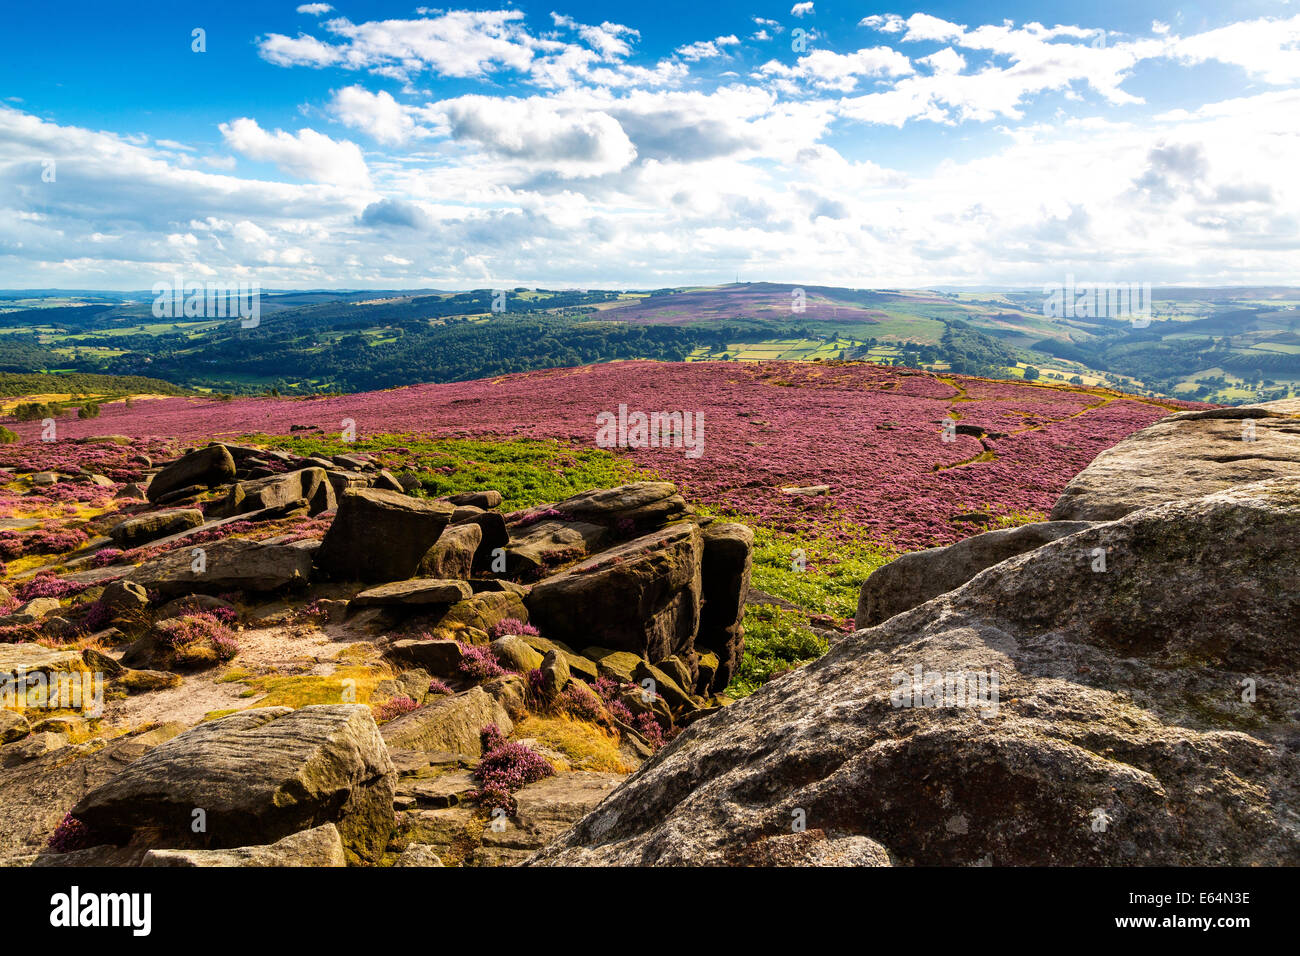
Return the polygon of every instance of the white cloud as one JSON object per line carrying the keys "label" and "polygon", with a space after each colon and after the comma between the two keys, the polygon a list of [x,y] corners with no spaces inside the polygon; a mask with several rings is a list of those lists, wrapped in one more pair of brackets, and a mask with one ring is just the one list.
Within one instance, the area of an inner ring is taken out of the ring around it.
{"label": "white cloud", "polygon": [[791,15],[798,17],[802,17],[814,13],[814,3],[809,0],[805,2],[799,2],[794,4],[790,11]]}
{"label": "white cloud", "polygon": [[799,58],[793,67],[775,60],[763,64],[759,69],[760,75],[789,82],[782,88],[790,92],[797,91],[799,82],[818,89],[848,92],[854,89],[863,78],[885,76],[904,76],[912,73],[913,69],[907,57],[889,47],[863,48],[851,54],[841,54],[819,49]]}
{"label": "white cloud", "polygon": [[332,5],[325,3],[310,3],[301,5],[296,8],[297,13],[316,16],[320,16],[333,10]]}
{"label": "white cloud", "polygon": [[330,106],[331,111],[340,122],[352,128],[361,130],[381,143],[399,145],[407,142],[417,133],[417,127],[408,110],[396,101],[393,96],[385,91],[373,93],[358,85],[354,85],[336,91]]}
{"label": "white cloud", "polygon": [[689,61],[716,58],[724,55],[724,47],[738,45],[741,41],[734,35],[718,36],[712,41],[699,41],[676,48],[676,54]]}
{"label": "white cloud", "polygon": [[368,187],[371,182],[362,152],[354,143],[334,140],[310,128],[303,128],[296,135],[277,129],[274,133],[263,130],[255,120],[245,117],[221,124],[219,128],[226,143],[237,152],[253,160],[273,163],[290,174],[306,180],[346,187]]}

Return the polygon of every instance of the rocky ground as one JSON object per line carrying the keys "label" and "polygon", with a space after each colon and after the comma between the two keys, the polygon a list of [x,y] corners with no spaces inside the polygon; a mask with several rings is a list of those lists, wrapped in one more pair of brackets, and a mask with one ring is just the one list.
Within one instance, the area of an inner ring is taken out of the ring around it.
{"label": "rocky ground", "polygon": [[[1103,453],[1066,488],[1047,522],[988,532],[945,547],[908,554],[876,571],[863,585],[856,624],[821,660],[778,677],[742,702],[721,695],[742,655],[744,604],[775,599],[749,591],[753,536],[745,526],[699,518],[671,483],[642,481],[508,514],[491,489],[438,500],[411,496],[401,479],[360,456],[306,459],[272,448],[212,443],[177,457],[111,438],[76,442],[57,468],[13,470],[9,487],[18,502],[0,533],[9,586],[0,627],[0,853],[10,865],[739,865],[1300,864],[1300,667],[1300,402],[1174,414]],[[58,511],[60,522],[34,520],[33,501]]]}
{"label": "rocky ground", "polygon": [[498,865],[518,863],[584,815],[683,727],[726,706],[725,689],[743,650],[742,616],[751,563],[752,533],[744,526],[697,518],[672,483],[643,482],[590,492],[524,512],[501,513],[501,495],[489,489],[438,500],[410,496],[400,479],[363,457],[303,458],[272,448],[213,443],[157,465],[125,438],[81,440],[55,470],[11,469],[12,514],[54,507],[60,519],[9,518],[2,536],[11,558],[0,631],[0,677],[6,696],[0,719],[0,852],[11,865]]}
{"label": "rocky ground", "polygon": [[581,822],[530,860],[537,865],[755,864],[868,865],[1300,864],[1300,657],[1300,401],[1172,415],[1109,450],[1069,484],[1048,524],[987,533],[945,548],[916,553],[878,570],[863,587],[857,630],[816,663],[778,678],[749,698],[686,730]]}

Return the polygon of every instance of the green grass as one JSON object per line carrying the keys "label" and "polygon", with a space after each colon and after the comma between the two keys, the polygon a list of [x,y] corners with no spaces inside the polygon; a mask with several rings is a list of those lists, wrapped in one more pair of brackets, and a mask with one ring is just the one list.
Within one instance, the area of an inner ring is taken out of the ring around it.
{"label": "green grass", "polygon": [[577,450],[553,441],[522,439],[492,441],[438,438],[417,434],[380,434],[348,444],[335,437],[289,437],[248,436],[247,441],[272,444],[303,455],[365,454],[373,456],[395,472],[413,472],[420,480],[420,492],[431,497],[492,488],[503,495],[502,512],[555,502],[587,490],[610,487],[656,476],[636,469],[628,460],[605,450]]}
{"label": "green grass", "polygon": [[745,651],[742,664],[724,693],[738,699],[753,693],[774,676],[821,657],[828,649],[828,643],[810,630],[804,617],[800,614],[770,606],[749,606],[745,614]]}

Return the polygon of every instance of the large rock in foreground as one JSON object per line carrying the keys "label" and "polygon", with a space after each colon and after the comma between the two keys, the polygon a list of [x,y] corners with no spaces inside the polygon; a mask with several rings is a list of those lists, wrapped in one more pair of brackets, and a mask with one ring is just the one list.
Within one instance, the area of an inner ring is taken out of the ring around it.
{"label": "large rock in foreground", "polygon": [[525,600],[531,621],[546,637],[578,647],[596,645],[635,653],[651,661],[661,661],[675,654],[689,655],[700,620],[703,539],[699,526],[682,522],[602,552],[564,572],[539,582]]}
{"label": "large rock in foreground", "polygon": [[1095,460],[1068,484],[1050,514],[1051,520],[1111,521],[1146,506],[1214,493],[1241,484],[1300,474],[1300,400],[1293,399],[1256,405],[1191,411],[1171,415],[1099,454]]}
{"label": "large rock in foreground", "polygon": [[983,570],[1011,557],[1033,550],[1049,542],[1089,527],[1089,522],[1056,521],[1036,523],[978,534],[950,545],[905,554],[873,572],[861,588],[855,622],[857,628],[872,627],[937,596],[960,587]]}
{"label": "large rock in foreground", "polygon": [[337,513],[324,538],[316,558],[317,566],[336,579],[375,582],[399,581],[415,576],[421,561],[434,545],[454,513],[454,507],[448,503],[415,499],[399,492],[377,489],[358,489],[345,492],[340,496]]}
{"label": "large rock in foreground", "polygon": [[895,863],[958,865],[1300,865],[1300,832],[1292,812],[1300,798],[1300,668],[1294,639],[1300,631],[1300,477],[1252,484],[1199,499],[1157,506],[1071,535],[986,570],[963,587],[843,640],[822,660],[773,681],[753,696],[691,726],[564,837],[548,846],[533,862],[560,865],[791,863],[876,856],[873,845]]}
{"label": "large rock in foreground", "polygon": [[[220,849],[270,843],[302,830],[333,822],[350,860],[377,861],[393,826],[392,801],[396,772],[368,707],[361,705],[311,705],[297,710],[281,707],[251,709],[200,725],[154,748],[103,786],[86,795],[73,809],[74,815],[98,831],[115,835],[122,844],[133,832],[155,828],[160,847]],[[205,821],[205,832],[192,831],[198,810]]]}

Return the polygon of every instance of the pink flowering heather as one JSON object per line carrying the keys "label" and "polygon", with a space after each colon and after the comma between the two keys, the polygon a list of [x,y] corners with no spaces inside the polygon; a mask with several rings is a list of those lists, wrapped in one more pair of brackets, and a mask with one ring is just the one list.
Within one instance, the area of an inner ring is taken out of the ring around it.
{"label": "pink flowering heather", "polygon": [[515,812],[513,793],[523,787],[553,774],[554,770],[545,758],[524,744],[507,741],[496,724],[489,724],[481,730],[484,755],[473,772],[474,776],[480,783],[480,787],[471,793],[471,797],[487,808],[501,808],[509,812]]}
{"label": "pink flowering heather", "polygon": [[503,675],[507,672],[497,661],[489,648],[460,642],[462,657],[459,666],[460,671],[468,677],[477,681],[486,680]]}
{"label": "pink flowering heather", "polygon": [[380,723],[390,721],[419,708],[419,703],[410,697],[404,695],[395,697],[380,704],[372,706],[375,720]]}
{"label": "pink flowering heather", "polygon": [[608,719],[602,699],[579,680],[572,680],[559,695],[556,702],[557,708],[575,718],[596,723],[606,723]]}
{"label": "pink flowering heather", "polygon": [[[154,435],[194,441],[253,433],[286,434],[307,415],[320,424],[364,417],[372,431],[483,439],[515,437],[555,440],[585,449],[595,448],[596,416],[626,403],[631,410],[698,412],[705,418],[703,455],[687,459],[680,448],[621,449],[631,463],[678,484],[687,498],[789,531],[871,538],[906,549],[956,541],[971,531],[951,519],[973,511],[996,517],[1049,510],[1066,483],[1106,447],[1189,403],[1113,395],[1061,386],[991,381],[858,363],[726,362],[670,363],[631,361],[311,400],[251,398],[227,402],[197,396],[153,400],[128,411],[106,405],[99,420],[64,422],[62,432],[72,437],[111,431],[138,436],[142,448]],[[0,450],[14,460],[38,446],[39,423],[14,423],[23,441]],[[953,442],[941,441],[945,417],[982,430],[983,434],[958,434]],[[829,496],[783,495],[782,487],[829,484]],[[527,522],[555,516],[541,511],[509,516]]]}
{"label": "pink flowering heather", "polygon": [[90,587],[89,583],[74,582],[59,577],[52,572],[41,572],[17,586],[15,592],[20,601],[24,602],[40,598],[55,598],[60,599],[78,594]]}
{"label": "pink flowering heather", "polygon": [[492,625],[490,635],[494,640],[503,636],[540,636],[538,629],[515,618],[505,618]]}
{"label": "pink flowering heather", "polygon": [[438,679],[433,679],[428,686],[426,693],[436,695],[450,695],[454,694],[452,688],[443,681]]}
{"label": "pink flowering heather", "polygon": [[48,839],[48,847],[56,853],[65,853],[94,846],[102,842],[89,826],[68,812]]}
{"label": "pink flowering heather", "polygon": [[207,643],[221,654],[221,650],[233,648],[237,652],[238,646],[233,633],[222,618],[209,611],[202,611],[182,615],[159,622],[155,627],[155,635],[161,645],[173,649],[199,643]]}

